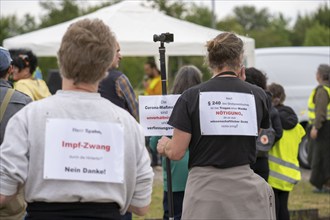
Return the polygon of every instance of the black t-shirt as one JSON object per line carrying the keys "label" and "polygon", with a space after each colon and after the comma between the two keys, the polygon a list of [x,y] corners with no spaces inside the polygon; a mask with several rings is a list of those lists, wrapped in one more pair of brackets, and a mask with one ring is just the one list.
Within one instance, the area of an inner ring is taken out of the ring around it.
{"label": "black t-shirt", "polygon": [[189,147],[190,153],[189,164],[189,168],[196,166],[213,166],[219,168],[227,168],[254,163],[256,156],[256,137],[254,136],[221,135],[203,136],[201,135],[199,114],[199,92],[215,92],[219,91],[226,92],[244,93],[253,94],[255,98],[257,115],[257,122],[258,128],[269,128],[269,117],[267,99],[266,93],[260,88],[250,84],[235,77],[215,77],[208,81],[186,90],[180,97],[176,103],[168,123],[172,126],[178,129],[191,134],[192,135]]}

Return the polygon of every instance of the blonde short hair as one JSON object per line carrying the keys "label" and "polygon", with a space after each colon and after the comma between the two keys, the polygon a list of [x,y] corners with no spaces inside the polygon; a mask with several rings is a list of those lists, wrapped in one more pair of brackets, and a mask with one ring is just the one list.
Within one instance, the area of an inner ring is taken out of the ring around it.
{"label": "blonde short hair", "polygon": [[206,60],[208,64],[210,69],[222,69],[226,66],[235,69],[239,68],[241,64],[241,60],[243,56],[244,50],[244,45],[242,40],[234,34],[229,32],[225,32],[220,34],[213,39],[207,42],[207,45],[206,45],[208,53]]}
{"label": "blonde short hair", "polygon": [[58,52],[58,59],[61,75],[68,79],[72,79],[75,84],[82,82],[85,83],[92,84],[104,78],[108,69],[111,65],[115,54],[116,46],[116,39],[108,26],[98,19],[84,19],[70,25],[68,29],[63,37],[60,48]]}

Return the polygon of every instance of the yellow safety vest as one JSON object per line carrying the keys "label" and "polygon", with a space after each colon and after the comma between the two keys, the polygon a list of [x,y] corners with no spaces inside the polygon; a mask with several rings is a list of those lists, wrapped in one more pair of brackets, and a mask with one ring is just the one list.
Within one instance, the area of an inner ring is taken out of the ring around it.
{"label": "yellow safety vest", "polygon": [[[316,91],[316,89],[314,89],[311,94],[308,101],[308,110],[309,124],[313,124],[316,116],[315,113],[315,103],[313,101]],[[327,120],[330,120],[330,101],[329,104],[327,106]],[[324,85],[323,87],[328,93],[330,99],[330,87],[328,87]]]}
{"label": "yellow safety vest", "polygon": [[270,171],[269,175],[268,182],[272,187],[284,191],[291,191],[296,183],[301,179],[301,175],[299,166],[298,155],[299,145],[302,139],[305,134],[304,128],[298,123],[293,129],[287,130],[283,130],[283,134],[281,139],[274,144],[273,148],[269,152],[269,167]]}
{"label": "yellow safety vest", "polygon": [[161,85],[161,77],[160,75],[150,80],[149,81],[149,85],[147,89],[145,90],[144,95],[161,95],[162,90]]}

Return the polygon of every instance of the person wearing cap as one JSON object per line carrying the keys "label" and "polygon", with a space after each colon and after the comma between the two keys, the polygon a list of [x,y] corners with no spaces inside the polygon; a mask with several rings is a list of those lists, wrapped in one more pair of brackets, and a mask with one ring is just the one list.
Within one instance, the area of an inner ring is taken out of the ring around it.
{"label": "person wearing cap", "polygon": [[[110,219],[120,219],[122,214],[129,211],[139,215],[146,215],[151,199],[153,176],[149,155],[144,142],[143,129],[127,111],[101,97],[98,91],[98,84],[106,75],[115,55],[116,41],[113,33],[105,23],[98,19],[82,19],[70,25],[64,35],[58,53],[58,61],[62,78],[62,90],[57,91],[55,95],[43,99],[29,104],[11,119],[7,127],[8,134],[1,146],[0,171],[0,204],[10,201],[11,196],[15,194],[17,186],[25,184],[25,199],[28,203],[26,220],[32,220]],[[19,148],[15,151],[11,150],[14,146]]]}
{"label": "person wearing cap", "polygon": [[33,75],[37,67],[37,57],[29,50],[21,50],[17,56],[13,58],[13,80],[15,81],[14,86],[15,89],[24,93],[31,97],[32,100],[34,101],[42,99],[51,95],[51,94],[44,80],[35,78]]}
{"label": "person wearing cap", "polygon": [[[21,109],[26,105],[32,101],[28,96],[20,92],[14,90],[8,81],[8,78],[11,73],[12,69],[12,65],[11,64],[12,60],[8,50],[0,46],[0,100],[1,104],[0,119],[0,145],[3,141],[5,133],[5,129],[10,118]],[[22,189],[20,187],[20,190],[16,197],[7,204],[0,207],[0,219],[10,220],[13,219],[22,219],[25,213],[26,204],[24,200]],[[0,151],[0,154],[2,158],[2,151]]]}

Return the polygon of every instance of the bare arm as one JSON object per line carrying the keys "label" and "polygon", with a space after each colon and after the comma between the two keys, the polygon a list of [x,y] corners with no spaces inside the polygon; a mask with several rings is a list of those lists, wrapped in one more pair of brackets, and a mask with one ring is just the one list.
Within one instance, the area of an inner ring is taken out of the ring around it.
{"label": "bare arm", "polygon": [[157,150],[160,154],[168,157],[169,159],[174,160],[181,160],[184,155],[189,145],[191,138],[191,134],[178,129],[174,128],[173,135],[172,139],[169,138],[164,136],[158,141]]}
{"label": "bare arm", "polygon": [[0,194],[0,207],[1,207],[7,203],[15,197],[17,195],[7,196]]}
{"label": "bare arm", "polygon": [[150,165],[150,159],[149,154],[145,146],[145,137],[143,133],[142,127],[136,123],[132,123],[132,126],[135,125],[139,131],[136,136],[136,140],[132,140],[128,143],[136,144],[137,151],[136,155],[136,178],[133,191],[132,198],[130,201],[128,209],[129,211],[134,213],[137,215],[141,216],[145,215],[148,211],[151,200],[153,180],[154,173]]}
{"label": "bare arm", "polygon": [[134,206],[130,205],[128,209],[128,211],[133,213],[139,216],[143,216],[146,215],[149,210],[149,205],[141,208],[139,207]]}
{"label": "bare arm", "polygon": [[316,139],[318,135],[318,130],[314,127],[316,126],[313,126],[310,132],[310,136],[314,141]]}

